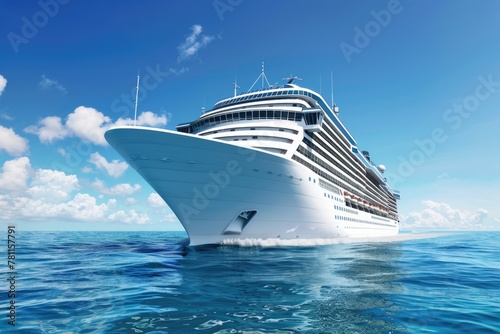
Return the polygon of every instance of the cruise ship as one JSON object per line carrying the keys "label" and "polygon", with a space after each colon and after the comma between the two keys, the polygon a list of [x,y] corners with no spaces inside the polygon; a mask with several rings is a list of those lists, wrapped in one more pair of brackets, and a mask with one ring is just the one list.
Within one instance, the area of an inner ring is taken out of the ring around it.
{"label": "cruise ship", "polygon": [[233,96],[219,101],[210,110],[204,111],[198,119],[176,126],[177,131],[139,126],[120,126],[109,129],[105,134],[106,140],[152,187],[164,200],[175,214],[189,235],[190,245],[218,244],[246,239],[319,239],[324,240],[348,238],[396,235],[399,231],[399,221],[396,201],[400,198],[400,193],[390,187],[384,175],[385,167],[373,163],[368,152],[360,149],[356,141],[340,120],[337,106],[329,105],[321,95],[310,89],[302,87],[291,76],[284,85],[271,85],[265,88],[238,94],[236,82]]}

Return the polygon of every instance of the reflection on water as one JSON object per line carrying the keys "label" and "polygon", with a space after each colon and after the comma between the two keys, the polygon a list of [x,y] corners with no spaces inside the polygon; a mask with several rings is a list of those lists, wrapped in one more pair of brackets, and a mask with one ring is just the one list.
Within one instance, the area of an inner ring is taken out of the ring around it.
{"label": "reflection on water", "polygon": [[397,264],[401,251],[401,245],[397,243],[335,245],[316,247],[240,247],[228,246],[197,248],[178,261],[175,269],[180,276],[175,288],[161,293],[157,302],[159,306],[171,308],[155,316],[143,314],[135,320],[129,319],[117,325],[116,330],[148,327],[176,332],[188,328],[220,333],[236,331],[255,331],[265,333],[293,333],[298,332],[339,333],[365,329],[367,323],[376,332],[386,332],[397,329],[392,317],[395,308],[390,296],[403,290],[397,280],[400,274]]}
{"label": "reflection on water", "polygon": [[303,308],[307,309],[310,320],[308,328],[324,333],[365,333],[368,328],[370,333],[388,333],[403,332],[404,328],[395,321],[393,314],[399,310],[391,297],[404,291],[401,285],[397,280],[402,274],[402,270],[398,266],[398,261],[401,254],[401,245],[397,243],[373,243],[371,244],[355,244],[338,247],[341,251],[338,257],[330,257],[327,262],[323,261],[322,264],[327,267],[330,273],[330,277],[326,278],[321,289],[321,297],[310,301]]}

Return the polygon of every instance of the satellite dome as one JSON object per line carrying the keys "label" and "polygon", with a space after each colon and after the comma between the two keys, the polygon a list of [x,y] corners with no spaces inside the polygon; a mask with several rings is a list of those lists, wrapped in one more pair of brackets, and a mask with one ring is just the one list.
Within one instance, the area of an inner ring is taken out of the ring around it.
{"label": "satellite dome", "polygon": [[382,164],[378,166],[378,170],[382,173],[384,173],[386,169],[385,165],[382,165]]}

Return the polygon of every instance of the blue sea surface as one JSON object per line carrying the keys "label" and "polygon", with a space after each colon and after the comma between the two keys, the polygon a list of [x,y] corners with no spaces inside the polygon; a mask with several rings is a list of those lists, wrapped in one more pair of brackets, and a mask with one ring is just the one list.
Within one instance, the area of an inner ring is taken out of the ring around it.
{"label": "blue sea surface", "polygon": [[186,246],[186,235],[181,232],[38,232],[16,231],[16,327],[8,325],[8,286],[6,242],[0,251],[3,259],[0,332],[37,333],[500,333],[500,232],[482,232],[400,235],[389,241],[344,243],[318,246],[290,246],[276,245],[200,247],[192,248]]}

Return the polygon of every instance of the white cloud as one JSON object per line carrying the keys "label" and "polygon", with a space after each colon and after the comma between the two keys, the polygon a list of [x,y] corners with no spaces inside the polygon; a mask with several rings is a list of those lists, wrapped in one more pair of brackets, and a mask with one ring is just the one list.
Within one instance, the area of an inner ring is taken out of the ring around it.
{"label": "white cloud", "polygon": [[0,191],[13,191],[15,192],[25,190],[27,186],[27,181],[29,176],[30,168],[31,168],[29,159],[26,157],[21,157],[16,159],[5,162],[2,167],[0,174]]}
{"label": "white cloud", "polygon": [[[25,156],[5,162],[0,172],[0,221],[30,221],[34,222],[63,221],[68,223],[73,221],[134,224],[148,224],[152,222],[148,214],[133,210],[124,210],[123,205],[135,204],[136,200],[130,196],[120,208],[117,200],[113,198],[103,201],[89,194],[81,192],[74,194],[76,190],[80,190],[79,179],[74,175],[69,175],[59,171],[44,169],[31,170],[29,159]],[[110,193],[121,195],[125,195],[136,192],[140,189],[139,185],[120,184],[109,189]]]}
{"label": "white cloud", "polygon": [[133,185],[133,186],[127,183],[122,183],[110,188],[110,192],[111,194],[122,195],[130,195],[140,190],[141,188],[142,187],[138,184]]}
{"label": "white cloud", "polygon": [[164,200],[156,193],[151,193],[148,198],[147,200],[149,205],[152,207],[166,207],[166,204]]}
{"label": "white cloud", "polygon": [[73,200],[63,205],[63,213],[67,213],[69,217],[79,220],[93,220],[91,221],[102,219],[104,215],[107,210],[107,205],[103,203],[103,204],[98,205],[95,198],[87,194],[78,193]]}
{"label": "white cloud", "polygon": [[0,76],[0,96],[1,96],[6,87],[7,83],[7,81],[5,77],[1,75]]}
{"label": "white cloud", "polygon": [[41,80],[38,84],[39,88],[43,90],[49,90],[54,89],[59,91],[66,95],[67,92],[65,87],[64,87],[55,80],[49,79],[44,73]]}
{"label": "white cloud", "polygon": [[45,198],[36,199],[26,198],[22,198],[18,199],[18,203],[22,204],[17,211],[17,215],[26,218],[30,218],[34,220],[41,220],[50,218],[78,221],[95,221],[102,220],[108,210],[107,204],[97,204],[96,198],[87,194],[77,193],[73,199],[67,202],[53,203],[47,202]]}
{"label": "white cloud", "polygon": [[[5,162],[0,173],[0,220],[45,221],[49,220],[76,221],[82,221],[123,222],[129,224],[145,224],[151,220],[147,215],[133,211],[126,212],[115,208],[117,201],[110,198],[107,203],[98,203],[96,198],[86,193],[77,193],[73,197],[72,193],[80,187],[76,176],[53,170],[41,169],[35,170],[30,183],[30,164],[28,158],[24,157]],[[123,189],[130,189],[126,185]],[[130,187],[134,189],[138,187]]]}
{"label": "white cloud", "polygon": [[59,202],[69,199],[71,193],[75,190],[79,189],[79,183],[76,175],[67,175],[64,173],[59,171],[44,169],[38,169],[36,172],[34,177],[27,192],[34,199],[43,199],[44,201],[52,203]]}
{"label": "white cloud", "polygon": [[153,208],[151,212],[152,213],[159,217],[158,222],[161,223],[179,223],[178,219],[165,202],[157,193],[151,193],[148,197],[147,201],[149,206]]}
{"label": "white cloud", "polygon": [[23,197],[17,197],[11,194],[13,193],[5,194],[0,194],[0,220],[8,220],[21,219],[25,217],[21,217],[20,210],[28,199]]}
{"label": "white cloud", "polygon": [[[167,123],[167,117],[164,115],[159,116],[150,111],[146,111],[141,113],[138,117],[136,121],[136,125],[141,126],[165,126]],[[112,126],[134,125],[134,120],[130,118],[124,119],[120,118]]]}
{"label": "white cloud", "polygon": [[195,25],[191,27],[192,32],[181,45],[178,46],[179,55],[178,58],[178,62],[188,59],[196,55],[200,49],[204,47],[210,43],[216,37],[212,36],[202,35],[202,30],[203,30],[201,25]]}
{"label": "white cloud", "polygon": [[0,125],[0,151],[5,150],[9,154],[13,156],[18,156],[24,153],[28,150],[28,141],[24,138],[16,134],[12,128],[7,128]]}
{"label": "white cloud", "polygon": [[104,170],[111,176],[115,177],[119,177],[125,172],[128,167],[127,163],[116,160],[109,162],[102,156],[97,152],[90,154],[89,162],[95,165],[99,170]]}
{"label": "white cloud", "polygon": [[66,128],[71,131],[72,134],[85,141],[98,145],[107,145],[104,136],[105,131],[109,128],[110,122],[110,118],[93,108],[81,106],[76,108],[74,112],[68,115],[66,123]]}
{"label": "white cloud", "polygon": [[[95,204],[88,194],[78,194],[71,201],[63,202],[71,198],[70,194],[79,187],[77,177],[53,170],[39,169],[32,173],[28,157],[24,157],[5,162],[0,175],[0,220],[26,219],[39,220],[46,218],[56,218],[78,220],[87,219],[84,217],[96,218],[95,213],[97,209],[104,210],[105,206]],[[27,185],[31,174],[33,176],[29,188]]]}
{"label": "white cloud", "polygon": [[146,224],[150,222],[150,219],[146,214],[142,213],[138,213],[138,212],[134,210],[130,210],[127,212],[123,210],[119,210],[109,215],[107,218],[111,221],[130,224],[137,224],[141,225]]}
{"label": "white cloud", "polygon": [[412,212],[407,216],[402,218],[402,227],[406,229],[409,228],[432,228],[458,230],[465,229],[471,230],[483,228],[488,214],[487,210],[480,208],[473,212],[463,210],[455,209],[444,203],[438,203],[430,200],[426,200],[422,202],[425,208],[421,211],[417,212]]}
{"label": "white cloud", "polygon": [[133,194],[141,189],[141,186],[138,184],[133,185],[133,186],[127,183],[125,183],[119,184],[111,188],[106,187],[106,186],[103,181],[99,179],[95,179],[95,180],[92,184],[93,187],[100,192],[104,194],[111,195],[120,195],[124,196]]}
{"label": "white cloud", "polygon": [[11,116],[5,113],[1,113],[0,116],[1,119],[4,119],[9,121],[14,120],[14,117]]}
{"label": "white cloud", "polygon": [[64,126],[61,121],[61,118],[56,116],[49,116],[39,121],[37,126],[33,125],[26,128],[25,132],[37,135],[42,143],[51,143],[55,140],[65,139],[70,133]]}
{"label": "white cloud", "polygon": [[137,125],[157,126],[162,125],[166,125],[167,123],[167,119],[165,115],[158,116],[152,112],[150,111],[145,111],[147,112],[142,112],[137,119]]}
{"label": "white cloud", "polygon": [[110,125],[110,118],[93,108],[81,106],[74,110],[74,112],[69,114],[64,126],[60,117],[54,116],[47,117],[38,122],[38,124],[30,126],[25,129],[26,132],[38,135],[41,143],[51,143],[56,140],[60,140],[70,136],[74,136],[84,141],[103,146],[108,145],[104,138],[104,134]]}
{"label": "white cloud", "polygon": [[[49,116],[39,121],[37,125],[32,125],[24,129],[25,132],[37,135],[42,143],[51,143],[57,140],[61,140],[71,136],[76,137],[87,143],[103,146],[108,146],[103,134],[112,126],[127,125],[131,125],[135,122],[131,118],[124,119],[120,118],[113,124],[110,118],[93,108],[81,106],[69,114],[64,125],[61,118],[57,116]],[[159,116],[150,111],[140,113],[137,119],[137,125],[150,126],[157,126],[166,125],[168,121],[167,117],[164,115]]]}
{"label": "white cloud", "polygon": [[83,166],[85,167],[82,167],[81,171],[84,173],[88,174],[92,172],[93,171],[91,167],[87,166]]}
{"label": "white cloud", "polygon": [[161,219],[158,221],[161,223],[179,223],[179,221],[176,215],[174,213],[166,211],[165,209]]}
{"label": "white cloud", "polygon": [[184,66],[179,69],[173,68],[169,68],[169,71],[170,73],[175,75],[178,76],[190,70],[189,69],[189,68]]}
{"label": "white cloud", "polygon": [[69,153],[63,148],[58,148],[57,151],[60,155],[64,157],[68,157],[69,155]]}

